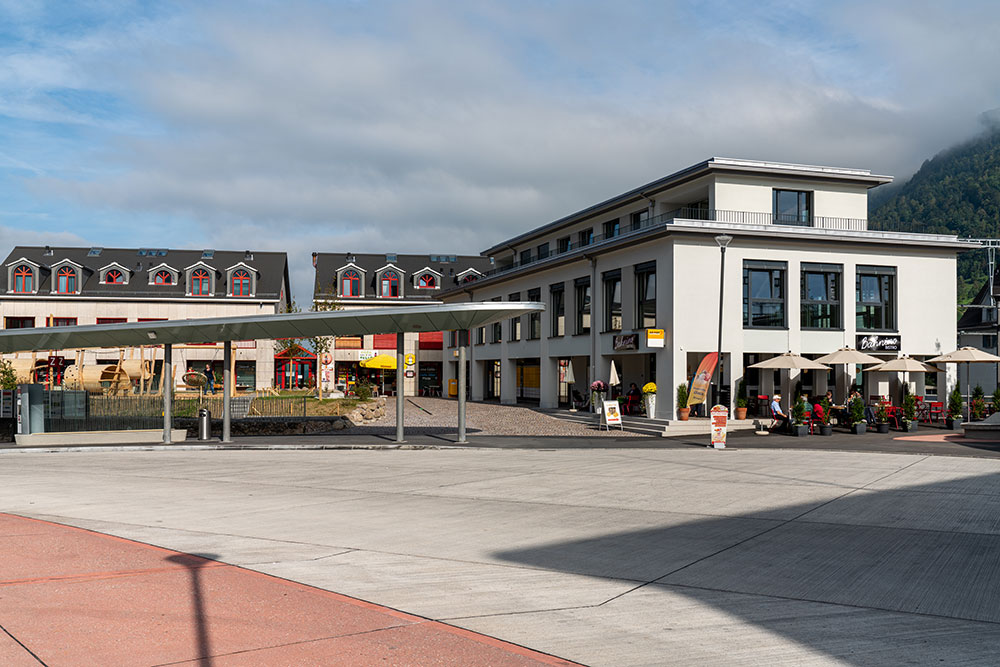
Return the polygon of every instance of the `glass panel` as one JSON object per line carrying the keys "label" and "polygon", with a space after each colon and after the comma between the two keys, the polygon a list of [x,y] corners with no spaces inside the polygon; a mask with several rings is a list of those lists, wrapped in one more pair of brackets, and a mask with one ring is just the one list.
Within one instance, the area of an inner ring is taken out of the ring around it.
{"label": "glass panel", "polygon": [[753,299],[771,298],[771,292],[770,271],[752,270],[749,272],[750,282],[750,293]]}

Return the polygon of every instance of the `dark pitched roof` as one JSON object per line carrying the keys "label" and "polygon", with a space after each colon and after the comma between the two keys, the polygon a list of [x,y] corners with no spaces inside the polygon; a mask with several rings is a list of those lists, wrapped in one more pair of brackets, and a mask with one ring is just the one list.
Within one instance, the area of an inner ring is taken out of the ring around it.
{"label": "dark pitched roof", "polygon": [[[314,260],[317,295],[327,293],[336,286],[337,271],[348,264],[353,264],[364,271],[365,298],[374,298],[376,294],[376,272],[390,263],[404,272],[403,279],[405,283],[403,294],[405,299],[422,299],[433,300],[459,283],[458,276],[470,268],[482,274],[493,267],[489,258],[477,255],[368,254],[358,253],[314,253]],[[413,275],[428,267],[441,275],[440,290],[417,290],[413,288]]]}
{"label": "dark pitched roof", "polygon": [[[203,263],[216,270],[215,297],[198,297],[216,300],[233,299],[227,296],[226,270],[242,262],[257,271],[257,283],[254,300],[278,300],[283,285],[287,285],[287,254],[282,252],[266,252],[250,251],[248,259],[246,251],[214,250],[211,257],[206,257],[210,251],[162,249],[56,247],[16,246],[8,255],[0,272],[0,295],[6,294],[8,276],[7,265],[23,258],[40,265],[38,295],[47,294],[52,290],[51,268],[67,259],[82,267],[80,297],[95,296],[107,296],[137,298],[184,298],[186,291],[183,270],[199,262]],[[164,263],[179,273],[179,280],[173,285],[149,285],[149,270]],[[118,264],[128,270],[128,284],[122,285],[100,283],[100,270],[111,264]]]}
{"label": "dark pitched roof", "polygon": [[[959,319],[957,327],[959,331],[972,331],[978,329],[985,329],[995,333],[997,326],[996,320],[990,319],[990,309],[978,308],[968,308]],[[976,305],[989,305],[989,295],[990,281],[986,280],[970,303]],[[1000,268],[995,273],[993,279],[993,294],[1000,299]]]}

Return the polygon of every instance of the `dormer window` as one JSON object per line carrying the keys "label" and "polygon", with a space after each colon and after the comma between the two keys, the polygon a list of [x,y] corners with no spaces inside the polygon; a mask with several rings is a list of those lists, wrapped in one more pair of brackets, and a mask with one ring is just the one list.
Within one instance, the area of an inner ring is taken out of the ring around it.
{"label": "dormer window", "polygon": [[13,292],[23,294],[34,292],[34,272],[30,266],[26,265],[19,265],[13,271]]}
{"label": "dormer window", "polygon": [[233,271],[230,282],[232,287],[232,296],[251,296],[251,286],[252,280],[249,272],[243,269]]}
{"label": "dormer window", "polygon": [[400,281],[399,274],[392,270],[387,270],[382,273],[380,281],[380,295],[385,298],[399,298],[401,294],[400,291]]}
{"label": "dormer window", "polygon": [[[179,283],[179,272],[165,263],[154,266],[153,267],[151,261],[148,270],[148,284],[152,286],[162,286],[175,285]],[[137,271],[141,269],[141,265],[138,265]]]}
{"label": "dormer window", "polygon": [[479,277],[476,273],[470,273],[463,278],[462,283],[471,283],[477,281]]}
{"label": "dormer window", "polygon": [[348,297],[356,297],[360,296],[361,278],[357,271],[350,269],[342,273],[340,282],[341,290],[341,296]]}
{"label": "dormer window", "polygon": [[211,279],[209,273],[205,269],[197,268],[192,271],[190,277],[191,294],[195,296],[211,296]]}
{"label": "dormer window", "polygon": [[418,277],[417,287],[425,289],[433,289],[437,287],[437,283],[436,278],[433,274],[425,273]]}
{"label": "dormer window", "polygon": [[158,270],[153,277],[153,285],[170,285],[174,284],[174,279],[172,273],[167,270]]}
{"label": "dormer window", "polygon": [[69,266],[63,266],[57,270],[55,282],[56,293],[61,294],[72,294],[77,292],[77,282],[78,278],[76,270]]}
{"label": "dormer window", "polygon": [[104,282],[106,284],[124,284],[125,280],[122,272],[116,269],[111,269],[105,273]]}

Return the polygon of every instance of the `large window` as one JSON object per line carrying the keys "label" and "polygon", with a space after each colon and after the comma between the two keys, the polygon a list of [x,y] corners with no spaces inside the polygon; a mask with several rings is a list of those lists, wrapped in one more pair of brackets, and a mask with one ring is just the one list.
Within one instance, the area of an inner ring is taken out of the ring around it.
{"label": "large window", "polygon": [[191,274],[191,294],[197,296],[209,296],[211,293],[211,282],[210,277],[207,271],[203,269],[195,269]]}
{"label": "large window", "polygon": [[169,285],[173,284],[173,276],[171,272],[166,270],[159,270],[154,276],[154,285]]}
{"label": "large window", "polygon": [[348,297],[356,297],[360,296],[361,281],[360,274],[356,271],[352,269],[348,269],[341,274],[341,296]]}
{"label": "large window", "polygon": [[[491,325],[491,343],[498,343],[502,341],[502,322],[496,322]],[[502,301],[501,297],[496,297],[491,300],[497,302]]]}
{"label": "large window", "polygon": [[895,268],[878,266],[858,266],[856,289],[857,297],[856,326],[859,331],[892,331],[896,329],[895,314]]}
{"label": "large window", "polygon": [[556,337],[565,335],[565,283],[558,283],[550,286],[551,306],[551,330],[550,335]]}
{"label": "large window", "polygon": [[549,243],[545,243],[541,244],[537,247],[537,259],[540,260],[547,258],[549,255]]}
{"label": "large window", "polygon": [[635,326],[640,329],[655,328],[656,324],[656,261],[635,266],[636,320]]}
{"label": "large window", "polygon": [[123,273],[119,270],[115,269],[110,269],[105,273],[105,277],[104,282],[107,284],[124,284],[125,282]]}
{"label": "large window", "polygon": [[745,261],[743,268],[743,323],[745,328],[782,328],[786,327],[785,306],[785,276],[787,264],[783,262]]}
{"label": "large window", "polygon": [[28,328],[34,328],[34,317],[4,317],[5,329]]}
{"label": "large window", "polygon": [[620,331],[622,327],[621,275],[620,270],[603,273],[604,315],[604,331]]}
{"label": "large window", "polygon": [[56,292],[60,294],[71,294],[76,292],[77,276],[75,269],[65,266],[58,269],[56,276]]}
{"label": "large window", "polygon": [[30,293],[34,290],[33,281],[34,275],[32,269],[26,265],[20,265],[14,269],[13,274],[14,287],[13,291],[16,293]]}
{"label": "large window", "polygon": [[531,249],[528,250],[522,250],[519,255],[519,261],[520,265],[530,264],[532,260]]}
{"label": "large window", "polygon": [[590,245],[593,241],[594,234],[592,227],[587,229],[583,230],[578,233],[578,245],[579,247]]}
{"label": "large window", "polygon": [[78,321],[76,317],[52,317],[49,322],[49,326],[53,327],[57,327],[76,326]]}
{"label": "large window", "polygon": [[240,269],[233,272],[231,278],[232,292],[232,296],[242,296],[246,297],[251,296],[251,277],[248,271]]}
{"label": "large window", "polygon": [[382,273],[380,284],[381,286],[381,297],[398,298],[400,295],[400,281],[399,276],[395,271],[387,270]]}
{"label": "large window", "polygon": [[423,289],[433,289],[437,287],[436,276],[430,273],[424,273],[418,277],[417,287]]}
{"label": "large window", "polygon": [[801,327],[805,329],[841,329],[843,325],[842,320],[842,266],[833,264],[815,264],[803,263],[801,270]]}
{"label": "large window", "polygon": [[812,193],[805,191],[777,190],[773,190],[773,222],[776,224],[810,226],[812,222]]}
{"label": "large window", "polygon": [[576,279],[575,284],[576,334],[585,334],[590,332],[591,326],[591,282],[589,277],[585,277]]}
{"label": "large window", "polygon": [[[528,339],[539,339],[541,331],[540,328],[540,313],[536,311],[529,314],[529,322]],[[540,289],[537,288],[527,291],[528,301],[534,302],[538,302],[541,300],[540,293]]]}
{"label": "large window", "polygon": [[[520,341],[521,337],[521,317],[514,317],[509,322],[509,341]],[[520,301],[520,292],[516,293],[511,293],[507,299],[511,302],[515,302]]]}
{"label": "large window", "polygon": [[643,224],[649,217],[649,211],[647,208],[646,210],[635,212],[630,215],[631,229],[632,231],[636,231],[642,228]]}
{"label": "large window", "polygon": [[620,230],[620,223],[619,219],[613,219],[605,222],[603,226],[604,232],[604,237],[608,239],[619,236]]}
{"label": "large window", "polygon": [[571,242],[569,236],[557,239],[557,252],[561,254],[569,251],[571,247]]}

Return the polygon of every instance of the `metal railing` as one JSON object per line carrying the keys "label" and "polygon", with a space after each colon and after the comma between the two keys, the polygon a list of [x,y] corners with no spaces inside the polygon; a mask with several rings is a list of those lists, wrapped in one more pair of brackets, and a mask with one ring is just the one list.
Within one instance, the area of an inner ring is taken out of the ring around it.
{"label": "metal railing", "polygon": [[534,254],[527,254],[523,257],[519,254],[485,273],[486,277],[504,273],[590,247],[639,234],[652,228],[681,223],[691,220],[743,225],[775,225],[785,227],[805,227],[840,231],[948,234],[954,233],[942,226],[933,226],[915,222],[893,221],[869,221],[865,219],[819,216],[811,216],[807,219],[792,215],[779,215],[763,212],[725,210],[700,207],[683,207],[635,223],[623,217],[616,233],[593,235],[590,243],[582,244],[572,237],[562,248],[557,247],[541,257]]}

